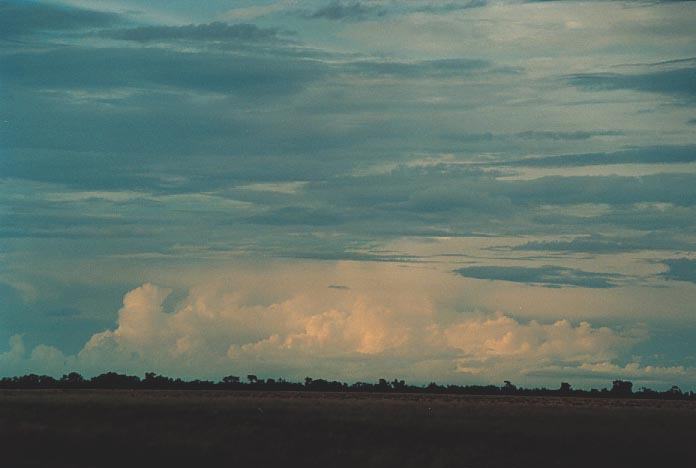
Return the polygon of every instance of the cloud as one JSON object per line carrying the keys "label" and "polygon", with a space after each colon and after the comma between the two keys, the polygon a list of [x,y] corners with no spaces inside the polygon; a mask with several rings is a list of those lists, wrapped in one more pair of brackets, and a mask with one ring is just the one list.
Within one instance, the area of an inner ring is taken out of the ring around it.
{"label": "cloud", "polygon": [[358,74],[363,77],[393,77],[405,79],[414,78],[441,77],[463,77],[471,75],[490,73],[516,74],[520,71],[511,67],[500,67],[491,62],[479,59],[459,58],[411,61],[382,60],[378,61],[370,60],[347,62],[340,65],[339,71]]}
{"label": "cloud", "polygon": [[226,41],[246,43],[260,42],[261,43],[285,42],[288,40],[280,38],[279,31],[275,28],[262,28],[252,24],[244,23],[230,24],[218,22],[203,24],[193,24],[181,26],[145,26],[123,29],[113,29],[100,32],[100,36],[120,40],[132,41],[144,43],[148,42],[181,40],[186,41]]}
{"label": "cloud", "polygon": [[30,373],[59,375],[66,369],[74,368],[76,364],[76,360],[74,356],[66,356],[58,349],[52,346],[38,345],[32,349],[29,354],[22,335],[13,335],[9,340],[10,349],[4,353],[0,353],[0,377],[19,375]]}
{"label": "cloud", "polygon": [[319,78],[324,72],[323,66],[315,62],[276,57],[248,56],[233,56],[217,52],[198,53],[180,52],[155,48],[98,48],[67,47],[47,51],[17,53],[3,57],[4,66],[0,74],[5,80],[21,86],[48,89],[70,89],[81,90],[117,88],[170,87],[199,91],[277,95],[296,91],[304,85]]}
{"label": "cloud", "polygon": [[386,14],[384,10],[376,6],[366,4],[358,1],[350,2],[334,1],[333,3],[323,6],[312,12],[306,13],[304,16],[311,19],[320,19],[344,21],[359,21],[382,16]]}
{"label": "cloud", "polygon": [[609,152],[536,157],[516,160],[502,163],[517,167],[572,167],[623,164],[660,164],[689,163],[696,162],[696,146],[687,145],[685,146],[660,146],[628,149],[614,152]]}
{"label": "cloud", "polygon": [[486,7],[490,2],[487,0],[464,0],[457,2],[429,2],[422,6],[415,8],[414,11],[419,12],[432,13],[436,14],[447,13],[463,10],[474,8]]}
{"label": "cloud", "polygon": [[345,220],[341,216],[335,213],[335,211],[322,209],[313,209],[302,207],[294,207],[290,206],[277,209],[267,213],[256,215],[247,219],[247,221],[255,224],[284,225],[308,225],[312,226],[335,225],[340,224]]}
{"label": "cloud", "polygon": [[570,140],[586,140],[597,137],[608,136],[620,136],[624,134],[624,132],[607,130],[595,131],[572,131],[568,132],[550,131],[540,131],[525,131],[514,134],[517,138],[534,140],[541,139],[545,139],[565,141]]}
{"label": "cloud", "polygon": [[610,73],[586,73],[570,75],[566,78],[570,84],[581,89],[589,91],[622,90],[629,90],[661,94],[690,99],[696,98],[696,67],[692,65],[695,59],[688,59],[684,61],[692,66],[662,69],[655,71],[647,71],[630,74]]}
{"label": "cloud", "polygon": [[653,250],[695,250],[696,246],[692,243],[680,241],[662,234],[651,233],[640,237],[617,237],[597,235],[581,236],[568,240],[544,241],[531,241],[512,247],[512,250],[525,251],[577,252],[603,254],[609,254]]}
{"label": "cloud", "polygon": [[514,378],[522,368],[526,373],[556,364],[573,368],[612,362],[648,336],[642,327],[620,331],[583,322],[574,324],[566,320],[544,323],[533,321],[525,323],[500,313],[451,316],[447,320],[433,309],[433,304],[415,292],[412,297],[391,299],[342,289],[338,291],[326,290],[324,294],[294,293],[261,303],[253,291],[216,284],[193,288],[172,312],[165,310],[164,303],[172,290],[147,283],[124,295],[116,327],[94,334],[77,355],[66,356],[53,347],[38,346],[29,355],[20,337],[12,337],[10,350],[0,356],[3,369],[40,369],[58,373],[76,369],[89,374],[108,370],[142,372],[149,370],[195,376],[216,377],[233,372],[252,372],[298,378],[308,374],[344,378],[373,378],[395,374],[420,381],[445,380]]}
{"label": "cloud", "polygon": [[599,362],[591,364],[585,363],[577,367],[559,366],[550,366],[545,368],[530,370],[524,374],[530,377],[541,377],[563,379],[591,379],[598,382],[617,379],[628,380],[638,379],[646,384],[650,384],[654,382],[679,381],[687,381],[696,378],[696,369],[683,366],[667,366],[643,365],[639,362],[630,362],[623,366],[610,362]]}
{"label": "cloud", "polygon": [[672,280],[696,283],[696,260],[685,258],[677,258],[663,261],[662,263],[667,266],[667,271],[661,274],[665,279]]}
{"label": "cloud", "polygon": [[41,32],[78,30],[111,26],[120,22],[121,18],[118,14],[59,5],[22,1],[1,1],[0,6],[0,38],[19,38]]}
{"label": "cloud", "polygon": [[464,352],[472,360],[490,357],[523,358],[527,361],[537,360],[541,361],[556,360],[581,363],[608,360],[616,358],[621,349],[633,343],[644,339],[643,332],[636,330],[630,333],[620,334],[606,327],[594,328],[587,321],[574,325],[565,319],[548,324],[544,324],[534,321],[524,324],[510,317],[501,314],[476,320],[461,321],[445,329],[444,334],[449,345]]}
{"label": "cloud", "polygon": [[511,266],[507,267],[497,266],[476,266],[461,268],[454,271],[458,274],[465,277],[480,279],[506,281],[552,287],[574,286],[588,288],[612,288],[617,286],[616,280],[622,277],[617,274],[590,272],[569,268],[548,265],[540,267],[523,267]]}
{"label": "cloud", "polygon": [[561,205],[583,203],[604,203],[615,205],[633,204],[644,202],[657,202],[670,203],[680,206],[692,206],[696,201],[696,191],[692,186],[695,177],[691,174],[674,172],[676,173],[662,173],[637,177],[615,176],[549,176],[527,181],[512,181],[500,184],[500,194],[507,196],[519,204],[536,203],[547,203],[552,200],[554,204]]}

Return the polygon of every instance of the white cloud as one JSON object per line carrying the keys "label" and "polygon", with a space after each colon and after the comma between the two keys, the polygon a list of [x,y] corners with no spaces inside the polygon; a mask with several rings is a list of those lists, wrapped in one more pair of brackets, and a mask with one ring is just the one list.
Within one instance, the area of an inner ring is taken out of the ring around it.
{"label": "white cloud", "polygon": [[9,340],[10,349],[4,353],[0,353],[0,376],[18,375],[30,373],[45,374],[57,374],[66,369],[73,367],[77,364],[73,356],[66,356],[58,349],[54,347],[45,345],[37,345],[29,354],[22,335],[13,335]]}
{"label": "white cloud", "polygon": [[317,285],[302,292],[259,295],[262,288],[232,286],[223,282],[214,282],[190,289],[188,296],[168,311],[163,307],[171,289],[147,283],[125,294],[116,327],[93,335],[76,356],[65,356],[56,348],[40,345],[28,355],[20,336],[13,337],[10,350],[0,356],[3,368],[39,371],[58,374],[74,369],[90,374],[111,370],[138,374],[151,370],[177,376],[218,377],[231,373],[243,374],[248,372],[297,378],[307,375],[346,379],[359,379],[396,376],[414,381],[497,382],[503,379],[524,380],[529,376],[546,377],[551,383],[566,375],[580,375],[585,382],[594,378],[629,377],[651,381],[689,376],[689,369],[628,365],[623,367],[615,363],[635,344],[647,338],[647,331],[640,327],[624,331],[561,320],[550,323],[535,321],[523,322],[502,313],[488,314],[444,313],[416,288],[403,290],[394,298],[387,283],[381,288],[356,288],[336,290]]}

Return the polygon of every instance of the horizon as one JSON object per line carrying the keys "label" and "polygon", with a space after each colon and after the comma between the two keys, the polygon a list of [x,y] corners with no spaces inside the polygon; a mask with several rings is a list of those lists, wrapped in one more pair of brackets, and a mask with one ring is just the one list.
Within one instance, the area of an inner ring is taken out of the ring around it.
{"label": "horizon", "polygon": [[155,0],[0,1],[0,375],[97,375],[107,371],[140,375],[146,372],[203,379],[249,373],[295,379],[314,374],[344,382],[392,377],[421,384],[488,385],[508,380],[525,388],[570,383],[582,389],[626,379],[638,387],[696,389],[696,2],[692,1],[534,0],[391,1],[217,0],[202,2]]}
{"label": "horizon", "polygon": [[0,388],[6,389],[27,388],[45,389],[66,388],[105,389],[123,388],[164,389],[197,389],[220,388],[232,390],[242,387],[255,387],[262,389],[284,391],[313,390],[331,392],[412,392],[465,394],[472,395],[490,395],[494,388],[497,394],[516,394],[530,396],[538,393],[565,396],[602,396],[613,395],[618,398],[630,396],[666,398],[693,399],[696,395],[693,389],[684,389],[675,384],[663,389],[645,387],[635,388],[632,381],[618,379],[611,381],[609,386],[599,387],[575,387],[571,382],[559,382],[558,388],[542,386],[530,387],[518,386],[508,380],[504,380],[500,386],[493,383],[474,383],[461,385],[444,382],[409,382],[398,378],[380,378],[373,381],[359,379],[351,382],[306,376],[302,379],[286,379],[281,376],[270,377],[251,374],[245,376],[228,375],[214,379],[189,379],[158,374],[154,372],[145,372],[143,376],[108,371],[90,376],[71,371],[60,376],[30,374],[11,376],[0,375]]}

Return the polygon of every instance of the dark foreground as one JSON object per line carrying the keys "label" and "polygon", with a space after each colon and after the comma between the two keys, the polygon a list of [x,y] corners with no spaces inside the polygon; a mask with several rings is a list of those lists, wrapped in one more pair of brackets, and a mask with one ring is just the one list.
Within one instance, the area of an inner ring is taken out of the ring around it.
{"label": "dark foreground", "polygon": [[696,466],[696,402],[680,401],[588,399],[569,398],[485,397],[439,395],[269,392],[56,390],[0,390],[0,467],[210,467],[283,467],[306,466],[345,467],[535,467],[556,466],[563,467]]}

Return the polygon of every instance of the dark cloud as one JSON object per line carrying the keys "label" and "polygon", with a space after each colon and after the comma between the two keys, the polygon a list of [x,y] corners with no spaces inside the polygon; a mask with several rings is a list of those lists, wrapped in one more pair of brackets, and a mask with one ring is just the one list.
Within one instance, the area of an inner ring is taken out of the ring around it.
{"label": "dark cloud", "polygon": [[111,26],[119,22],[121,18],[118,14],[57,5],[22,1],[2,1],[0,5],[0,38],[15,38],[30,35],[38,32],[76,30]]}
{"label": "dark cloud", "polygon": [[248,222],[255,224],[286,225],[306,225],[315,226],[334,225],[342,223],[344,219],[333,211],[325,209],[316,209],[294,206],[296,207],[285,207],[273,210],[270,212],[254,216],[247,219]]}
{"label": "dark cloud", "polygon": [[653,233],[638,237],[611,237],[599,235],[580,236],[571,240],[553,241],[531,241],[521,245],[513,247],[512,250],[525,251],[539,251],[608,254],[649,250],[691,250],[696,249],[696,244],[676,240],[662,233]]}
{"label": "dark cloud", "polygon": [[599,137],[614,136],[624,136],[625,132],[610,130],[597,130],[595,131],[572,131],[568,132],[556,131],[528,131],[513,133],[495,133],[491,132],[479,133],[462,133],[445,135],[446,138],[456,141],[463,142],[491,142],[498,141],[515,142],[519,143],[520,140],[539,140],[562,141],[584,141]]}
{"label": "dark cloud", "polygon": [[284,42],[288,39],[282,39],[277,28],[261,28],[253,24],[228,24],[219,22],[204,24],[193,24],[181,26],[149,26],[101,31],[100,36],[114,39],[139,42],[146,42],[180,40],[187,41],[224,41],[247,42]]}
{"label": "dark cloud", "polygon": [[154,48],[97,48],[66,47],[43,52],[16,53],[3,58],[3,66],[0,76],[5,80],[25,87],[82,89],[159,86],[214,92],[270,94],[276,95],[293,92],[306,83],[320,77],[324,69],[315,61],[275,57],[241,56],[213,52],[201,53],[190,53]]}
{"label": "dark cloud", "polygon": [[612,288],[617,286],[615,282],[622,275],[604,273],[588,272],[576,269],[545,265],[541,267],[525,267],[479,266],[467,267],[455,270],[457,274],[470,278],[490,280],[498,280],[537,285],[547,287],[555,287],[572,286],[588,288]]}
{"label": "dark cloud", "polygon": [[519,73],[519,70],[508,67],[499,67],[489,61],[477,59],[456,58],[458,59],[447,59],[416,61],[409,62],[399,61],[369,61],[349,62],[338,66],[338,71],[350,72],[367,76],[390,76],[402,78],[409,78],[443,76],[452,77],[469,75],[475,73]]}
{"label": "dark cloud", "polygon": [[696,98],[696,60],[689,59],[683,62],[688,63],[692,66],[677,68],[670,68],[631,74],[607,73],[583,74],[575,74],[567,77],[569,84],[584,90],[596,91],[607,90],[630,90],[663,94],[684,98],[691,100]]}
{"label": "dark cloud", "polygon": [[359,21],[382,16],[386,14],[384,10],[376,6],[370,5],[360,2],[346,2],[336,1],[311,12],[304,14],[305,18],[347,21]]}
{"label": "dark cloud", "polygon": [[638,177],[618,176],[582,176],[572,177],[552,176],[529,180],[499,182],[498,193],[502,196],[507,196],[516,204],[522,205],[551,203],[559,205],[591,203],[603,203],[613,205],[626,205],[645,202],[669,203],[680,206],[690,206],[696,204],[696,178],[693,174],[669,173],[663,173]]}
{"label": "dark cloud", "polygon": [[487,0],[468,0],[466,1],[442,3],[443,2],[431,2],[426,5],[415,8],[415,10],[413,11],[439,14],[437,13],[445,13],[487,6],[490,2]]}
{"label": "dark cloud", "polygon": [[547,131],[528,131],[516,133],[515,136],[521,139],[530,139],[534,140],[539,139],[544,139],[561,141],[574,140],[585,140],[597,137],[608,136],[620,136],[625,133],[618,131],[603,130],[601,131],[575,131],[569,132]]}
{"label": "dark cloud", "polygon": [[680,258],[676,259],[671,259],[663,261],[662,263],[667,266],[667,270],[661,275],[668,280],[687,281],[686,282],[696,283],[696,260],[685,258]]}
{"label": "dark cloud", "polygon": [[660,146],[628,149],[615,152],[608,152],[536,157],[510,161],[501,163],[507,165],[529,167],[570,167],[600,165],[627,164],[654,164],[687,163],[696,162],[696,146],[692,145],[685,146]]}

